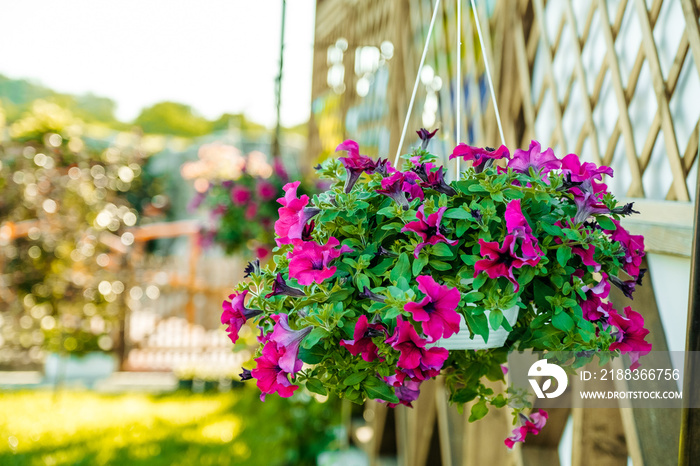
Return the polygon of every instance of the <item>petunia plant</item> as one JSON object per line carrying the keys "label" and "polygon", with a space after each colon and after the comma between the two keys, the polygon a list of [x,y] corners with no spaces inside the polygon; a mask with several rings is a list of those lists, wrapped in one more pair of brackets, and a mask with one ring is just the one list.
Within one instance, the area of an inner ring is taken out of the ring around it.
{"label": "petunia plant", "polygon": [[[264,397],[271,393],[289,397],[301,386],[322,396],[330,392],[355,402],[371,399],[409,406],[419,395],[421,382],[443,374],[452,403],[473,402],[470,421],[484,417],[490,406],[514,408],[517,427],[507,445],[524,440],[526,433],[538,433],[546,421],[546,412],[524,413],[530,405],[524,395],[508,388],[497,395],[485,382],[505,380],[507,356],[511,351],[568,352],[570,367],[579,367],[597,356],[605,363],[609,354],[629,353],[635,369],[640,356],[650,352],[642,317],[629,307],[619,313],[607,299],[611,285],[621,288],[629,298],[642,280],[643,237],[629,234],[618,221],[634,212],[632,204],[619,206],[602,178],[613,174],[611,169],[582,161],[574,153],[560,159],[534,141],[527,150],[477,148],[459,144],[451,155],[472,162],[456,181],[447,182],[445,170],[426,149],[433,134],[421,129],[422,144],[405,157],[401,170],[360,154],[357,143],[347,140],[337,148],[347,154],[316,167],[320,177],[330,181],[330,188],[312,198],[297,195],[298,182],[285,185],[275,229],[274,264],[261,269],[258,261],[248,265],[249,281],[240,283],[224,304],[223,321],[233,342],[246,320],[258,324],[260,345],[253,369],[243,378],[254,378]],[[448,351],[445,347],[456,334],[481,341],[480,349]],[[509,332],[503,346],[493,344],[498,332]]]}

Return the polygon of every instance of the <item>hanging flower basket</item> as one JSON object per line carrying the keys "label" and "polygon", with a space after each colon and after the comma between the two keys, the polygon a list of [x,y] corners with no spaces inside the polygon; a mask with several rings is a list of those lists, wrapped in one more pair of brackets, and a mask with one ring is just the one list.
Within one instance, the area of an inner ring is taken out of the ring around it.
{"label": "hanging flower basket", "polygon": [[[455,181],[447,183],[444,170],[426,148],[433,133],[420,130],[421,146],[406,156],[401,171],[384,161],[360,155],[357,143],[347,140],[337,148],[348,155],[326,161],[316,169],[320,177],[331,181],[331,188],[311,198],[297,195],[298,183],[286,184],[280,203],[274,264],[261,270],[259,262],[250,263],[246,271],[251,280],[239,284],[224,305],[222,319],[233,342],[247,319],[258,324],[260,345],[252,370],[244,370],[243,379],[254,378],[264,397],[275,392],[286,398],[302,387],[321,396],[330,392],[354,402],[370,399],[409,406],[418,396],[421,382],[443,373],[452,403],[474,402],[469,420],[481,419],[491,407],[511,406],[517,414],[529,403],[511,391],[497,395],[484,384],[485,379],[505,381],[503,364],[512,350],[570,351],[579,366],[605,351],[629,353],[634,363],[650,350],[641,316],[627,307],[624,316],[606,300],[612,283],[630,296],[642,278],[643,238],[624,231],[618,219],[634,212],[631,204],[619,207],[603,182],[603,175],[612,176],[612,169],[580,161],[573,153],[559,160],[550,149],[542,152],[539,143],[533,141],[528,150],[484,149],[458,144],[450,158],[461,157],[473,164]],[[522,440],[526,434],[540,432],[547,414],[535,412],[521,420],[509,443]]]}

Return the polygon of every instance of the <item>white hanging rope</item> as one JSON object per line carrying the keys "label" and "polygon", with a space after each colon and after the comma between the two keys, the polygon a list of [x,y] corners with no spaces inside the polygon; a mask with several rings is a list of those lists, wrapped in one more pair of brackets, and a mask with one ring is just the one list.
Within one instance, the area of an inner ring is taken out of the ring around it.
{"label": "white hanging rope", "polygon": [[[459,144],[461,139],[461,107],[462,89],[461,66],[461,0],[457,0],[457,40],[456,38],[457,46],[457,58],[456,62],[457,66],[457,79],[455,95],[456,99],[456,133],[455,138],[456,144]],[[460,180],[460,157],[456,157],[456,169],[457,179]]]}
{"label": "white hanging rope", "polygon": [[506,145],[502,124],[499,112],[494,89],[487,56],[480,26],[479,17],[475,4],[475,0],[471,0],[472,9],[475,19],[482,55],[484,60],[486,73],[496,117],[501,140],[503,145]]}
{"label": "white hanging rope", "polygon": [[417,74],[405,121],[394,161],[392,165],[396,167],[404,141],[409,121],[417,91],[421,73],[424,63],[433,29],[435,23],[440,0],[437,0],[434,9],[425,44]]}

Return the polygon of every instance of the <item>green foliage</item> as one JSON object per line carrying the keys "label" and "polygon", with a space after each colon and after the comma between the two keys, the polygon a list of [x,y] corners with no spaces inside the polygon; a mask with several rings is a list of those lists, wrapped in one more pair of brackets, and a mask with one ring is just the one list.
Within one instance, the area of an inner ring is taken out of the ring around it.
{"label": "green foliage", "polygon": [[315,465],[317,454],[338,447],[334,428],[340,425],[339,402],[331,400],[321,403],[306,395],[290,399],[275,398],[262,405],[253,386],[221,394],[194,394],[181,392],[163,395],[126,394],[120,395],[104,395],[86,392],[60,392],[57,397],[47,391],[4,393],[0,403],[0,428],[5,438],[0,445],[0,464],[29,466],[51,464],[58,466],[109,464],[152,465],[181,465],[204,464],[217,465],[244,464],[252,466]]}
{"label": "green foliage", "polygon": [[195,113],[193,109],[189,106],[184,104],[173,102],[159,102],[150,107],[144,108],[133,123],[143,128],[146,133],[165,134],[187,137],[201,136],[211,132],[211,123],[203,117]]}

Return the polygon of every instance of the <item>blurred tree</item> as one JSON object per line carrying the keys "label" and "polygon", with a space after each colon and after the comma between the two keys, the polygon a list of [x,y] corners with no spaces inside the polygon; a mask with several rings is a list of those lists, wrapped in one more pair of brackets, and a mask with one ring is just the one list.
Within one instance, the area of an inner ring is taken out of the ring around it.
{"label": "blurred tree", "polygon": [[140,126],[146,133],[165,134],[188,137],[195,137],[204,135],[210,133],[212,129],[211,123],[203,117],[195,113],[191,107],[187,105],[175,102],[161,102],[153,105],[142,110],[139,116],[134,120],[134,124]]}

